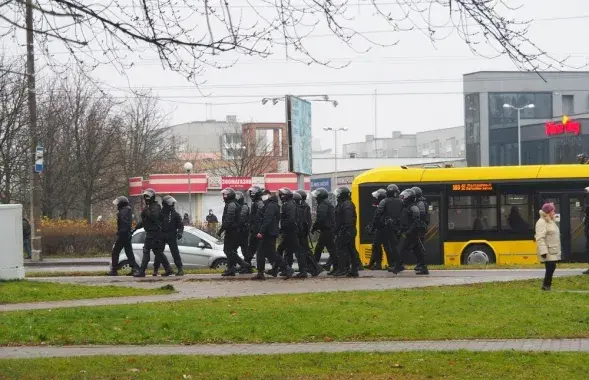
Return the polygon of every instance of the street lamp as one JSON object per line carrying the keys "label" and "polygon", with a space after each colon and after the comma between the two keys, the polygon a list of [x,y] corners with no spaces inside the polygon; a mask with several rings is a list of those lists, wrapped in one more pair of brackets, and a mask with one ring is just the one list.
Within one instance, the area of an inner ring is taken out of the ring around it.
{"label": "street lamp", "polygon": [[184,165],[184,169],[186,170],[188,178],[188,193],[189,213],[189,219],[192,223],[192,213],[191,192],[191,173],[193,169],[193,167],[192,163],[188,162],[187,161]]}
{"label": "street lamp", "polygon": [[335,152],[335,157],[334,164],[335,162],[334,175],[335,175],[334,186],[337,186],[337,179],[338,175],[337,164],[337,132],[340,131],[346,131],[349,129],[345,127],[336,128],[328,127],[324,127],[323,130],[326,131],[332,131],[334,132]]}
{"label": "street lamp", "polygon": [[515,107],[512,105],[507,103],[503,105],[503,108],[508,109],[513,109],[517,111],[517,118],[518,140],[518,165],[522,166],[521,165],[521,124],[520,119],[521,121],[521,116],[520,114],[523,109],[532,109],[536,106],[533,104],[529,104],[525,106],[521,107]]}

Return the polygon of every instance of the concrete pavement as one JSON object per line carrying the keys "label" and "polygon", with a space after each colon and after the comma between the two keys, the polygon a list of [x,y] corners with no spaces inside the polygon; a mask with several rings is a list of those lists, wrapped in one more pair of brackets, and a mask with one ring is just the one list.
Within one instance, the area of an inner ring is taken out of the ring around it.
{"label": "concrete pavement", "polygon": [[[87,306],[119,305],[158,302],[167,302],[183,300],[228,297],[237,297],[276,294],[294,294],[324,292],[417,288],[433,286],[454,285],[533,279],[541,279],[545,272],[539,268],[528,270],[445,270],[431,271],[430,276],[416,276],[411,270],[397,275],[383,271],[363,271],[360,278],[332,278],[323,274],[318,277],[301,280],[293,279],[271,278],[265,281],[250,281],[251,275],[243,275],[232,278],[223,278],[219,275],[189,275],[182,277],[163,277],[136,279],[128,276],[110,277],[103,276],[87,277],[32,278],[31,281],[44,281],[95,286],[108,285],[128,286],[143,288],[156,288],[166,284],[172,284],[179,293],[168,295],[107,298],[98,299],[12,304],[0,305],[0,312],[47,309]],[[582,274],[582,269],[564,269],[556,271],[555,277]]]}
{"label": "concrete pavement", "polygon": [[374,342],[345,342],[299,343],[243,344],[209,344],[187,345],[156,345],[134,346],[129,345],[119,346],[115,345],[109,346],[36,346],[0,347],[0,358],[9,359],[27,359],[31,358],[103,356],[176,355],[211,355],[215,356],[236,355],[262,355],[324,352],[328,353],[347,352],[395,352],[418,351],[446,351],[465,350],[483,352],[501,351],[544,352],[589,352],[589,339],[510,339],[505,340],[458,340],[436,341],[396,341]]}

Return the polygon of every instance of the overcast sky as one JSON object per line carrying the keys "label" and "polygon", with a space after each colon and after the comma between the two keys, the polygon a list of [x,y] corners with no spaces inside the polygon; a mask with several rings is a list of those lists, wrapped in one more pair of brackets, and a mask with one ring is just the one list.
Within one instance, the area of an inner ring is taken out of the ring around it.
{"label": "overcast sky", "polygon": [[[313,37],[307,40],[307,46],[321,59],[331,59],[335,63],[351,62],[349,67],[340,70],[286,61],[279,48],[269,59],[245,57],[233,67],[221,70],[209,69],[203,74],[201,90],[211,96],[205,97],[180,75],[163,69],[154,54],[142,54],[143,59],[135,61],[134,68],[122,75],[109,66],[101,66],[93,73],[105,84],[104,89],[116,96],[125,96],[129,87],[149,87],[161,97],[164,108],[171,113],[170,123],[175,124],[211,118],[221,120],[227,115],[237,115],[239,121],[284,122],[284,103],[262,105],[261,99],[266,96],[289,94],[326,94],[340,103],[337,109],[326,103],[313,103],[313,137],[322,139],[322,148],[333,147],[332,135],[322,131],[323,126],[346,127],[350,130],[340,135],[343,143],[363,140],[365,135],[374,133],[374,90],[378,92],[376,121],[378,137],[389,137],[394,129],[405,133],[463,125],[462,74],[482,70],[514,70],[514,66],[507,58],[487,59],[474,56],[460,38],[447,27],[437,33],[449,33],[449,37],[433,46],[420,30],[398,34],[379,32],[387,29],[385,25],[375,22],[372,9],[366,1],[361,0],[355,11],[360,13],[354,27],[360,31],[368,31],[370,37],[384,42],[399,39],[398,45],[386,48],[374,48],[368,53],[356,53],[323,30],[317,31]],[[523,20],[534,19],[529,32],[530,38],[544,50],[558,57],[572,56],[571,64],[589,63],[589,0],[504,0],[511,4],[521,4],[522,8],[510,15]],[[243,8],[244,0],[234,0],[229,3],[238,8],[241,3],[245,18],[252,17],[252,9]],[[3,50],[15,53],[23,52],[23,48],[3,41]],[[220,56],[220,62],[228,62],[232,57]]]}

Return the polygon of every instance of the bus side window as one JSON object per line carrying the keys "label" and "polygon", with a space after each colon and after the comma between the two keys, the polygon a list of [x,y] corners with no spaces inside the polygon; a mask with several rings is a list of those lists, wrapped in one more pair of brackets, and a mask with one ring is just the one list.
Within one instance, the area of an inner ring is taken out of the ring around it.
{"label": "bus side window", "polygon": [[481,231],[496,230],[498,226],[496,214],[496,196],[477,195],[471,196],[449,197],[448,218],[448,228],[456,230],[477,230]]}
{"label": "bus side window", "polygon": [[527,231],[531,229],[534,221],[533,214],[533,208],[530,202],[530,197],[526,194],[503,194],[501,197],[501,230],[522,231]]}

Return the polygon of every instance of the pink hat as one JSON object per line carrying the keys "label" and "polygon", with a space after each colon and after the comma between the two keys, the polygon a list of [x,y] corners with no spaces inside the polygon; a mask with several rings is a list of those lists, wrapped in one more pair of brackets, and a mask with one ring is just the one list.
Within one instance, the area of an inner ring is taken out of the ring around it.
{"label": "pink hat", "polygon": [[545,203],[542,207],[542,211],[547,214],[551,213],[551,212],[555,211],[555,208],[553,204],[551,203]]}

